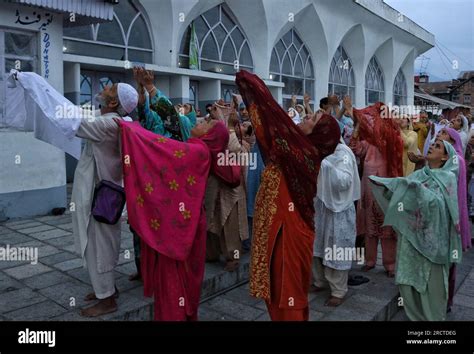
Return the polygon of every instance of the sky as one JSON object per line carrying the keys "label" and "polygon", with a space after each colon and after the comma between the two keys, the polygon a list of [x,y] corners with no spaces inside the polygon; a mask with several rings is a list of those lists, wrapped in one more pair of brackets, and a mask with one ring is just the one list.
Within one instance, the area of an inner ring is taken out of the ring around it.
{"label": "sky", "polygon": [[[422,69],[430,75],[430,81],[439,81],[450,80],[458,77],[461,71],[474,70],[474,0],[383,0],[389,5],[434,35],[436,42],[436,46],[422,55],[425,59],[418,58],[415,62],[415,72],[419,73]],[[453,60],[457,61],[458,68],[454,69]]]}

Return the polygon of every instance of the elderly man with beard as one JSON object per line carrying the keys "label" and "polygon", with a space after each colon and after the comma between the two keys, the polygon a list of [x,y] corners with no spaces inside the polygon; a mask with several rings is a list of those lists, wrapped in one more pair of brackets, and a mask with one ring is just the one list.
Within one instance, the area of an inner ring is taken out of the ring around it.
{"label": "elderly man with beard", "polygon": [[[126,117],[136,108],[138,100],[138,92],[128,84],[121,83],[106,87],[95,98],[101,110],[93,112],[76,106],[68,100],[42,77],[33,72],[20,72],[12,70],[8,80],[7,93],[9,109],[17,113],[12,122],[7,126],[27,131],[33,131],[36,138],[53,145],[79,159],[75,173],[71,204],[73,231],[78,251],[88,269],[94,292],[86,296],[86,301],[99,300],[97,304],[80,312],[82,316],[93,317],[117,311],[114,269],[119,258],[120,242],[120,218],[123,206],[120,202],[123,175],[119,129],[120,120],[132,120]],[[81,155],[80,141],[77,137],[85,139],[86,143]]]}
{"label": "elderly man with beard", "polygon": [[96,96],[96,100],[100,106],[100,113],[96,112],[94,119],[82,120],[76,135],[87,140],[76,170],[72,195],[72,202],[75,209],[72,215],[73,228],[76,243],[88,269],[91,282],[94,292],[86,296],[86,301],[98,300],[97,304],[82,310],[81,315],[87,317],[94,317],[117,311],[117,305],[115,299],[118,295],[115,285],[114,270],[119,258],[121,229],[120,222],[112,225],[100,222],[91,216],[91,211],[95,187],[102,181],[108,181],[120,186],[124,184],[118,121],[123,119],[137,107],[138,93],[133,87],[123,82],[112,86],[107,86],[100,94]]}

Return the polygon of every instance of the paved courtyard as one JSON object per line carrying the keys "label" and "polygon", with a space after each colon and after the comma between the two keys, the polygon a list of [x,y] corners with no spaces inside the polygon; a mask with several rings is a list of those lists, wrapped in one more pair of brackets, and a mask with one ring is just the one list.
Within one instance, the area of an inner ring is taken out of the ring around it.
{"label": "paved courtyard", "polygon": [[[25,261],[0,261],[0,320],[85,320],[78,315],[79,309],[87,304],[83,301],[84,296],[92,290],[87,272],[75,251],[72,229],[71,216],[66,214],[61,216],[48,216],[12,221],[0,224],[0,247],[36,247],[38,251],[38,265]],[[310,319],[331,321],[346,320],[406,320],[404,313],[397,305],[398,291],[392,279],[387,278],[380,264],[368,274],[359,272],[360,265],[354,265],[352,274],[363,274],[369,278],[371,282],[355,287],[351,287],[345,302],[337,308],[324,307],[324,303],[329,295],[328,291],[309,294],[310,304]],[[269,320],[264,302],[248,295],[248,254],[242,258],[240,269],[233,273],[223,272],[223,264],[206,264],[206,272],[199,315],[201,320],[251,320],[264,321]],[[120,295],[118,312],[101,317],[94,320],[152,320],[152,299],[144,298],[142,284],[138,282],[130,282],[127,277],[135,271],[132,236],[126,223],[122,222],[122,235],[120,260],[115,272]],[[458,270],[457,293],[452,313],[447,317],[451,320],[474,320],[474,260],[473,251],[464,255],[464,261]]]}

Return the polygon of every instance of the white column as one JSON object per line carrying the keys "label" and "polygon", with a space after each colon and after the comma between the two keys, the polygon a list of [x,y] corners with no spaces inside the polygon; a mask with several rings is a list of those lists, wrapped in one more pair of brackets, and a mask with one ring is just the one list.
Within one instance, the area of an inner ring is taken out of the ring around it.
{"label": "white column", "polygon": [[170,97],[170,80],[169,76],[155,76],[155,86],[165,95],[169,97]]}
{"label": "white column", "polygon": [[[0,129],[0,220],[8,218],[25,217],[48,214],[53,208],[66,207],[67,197],[65,159],[65,153],[53,146],[40,141],[34,138],[33,133],[18,132],[10,129]],[[44,31],[38,31],[37,24],[22,27],[15,23],[17,5],[7,3],[2,5],[0,13],[0,21],[2,25],[22,31],[26,30],[35,31],[38,43],[38,70],[44,77],[47,72],[47,80],[58,92],[64,92],[63,87],[62,15],[55,14],[53,20]],[[36,8],[21,7],[22,16],[33,16],[33,12],[44,17],[45,10]]]}
{"label": "white column", "polygon": [[354,106],[358,108],[362,108],[366,107],[365,92],[365,74],[364,70],[354,70],[355,80],[356,81],[355,96]]}
{"label": "white column", "polygon": [[81,91],[80,84],[81,76],[80,72],[81,68],[79,63],[70,63],[66,62],[64,65],[64,93],[65,97],[75,104],[79,104],[80,98],[80,89]]}
{"label": "white column", "polygon": [[283,90],[281,87],[269,87],[269,89],[274,99],[282,106],[283,100],[282,94]]}
{"label": "white column", "polygon": [[200,90],[200,100],[205,101],[211,101],[215,102],[221,98],[221,80],[220,80],[210,79],[212,80],[207,80],[201,81],[199,86]]}
{"label": "white column", "polygon": [[209,79],[211,80],[204,80],[200,81],[199,86],[199,107],[203,113],[205,111],[205,106],[208,104],[212,104],[217,101],[221,98],[221,80]]}
{"label": "white column", "polygon": [[169,97],[171,101],[175,104],[182,103],[187,103],[189,100],[189,76],[181,75],[170,76],[169,82],[170,90]]}

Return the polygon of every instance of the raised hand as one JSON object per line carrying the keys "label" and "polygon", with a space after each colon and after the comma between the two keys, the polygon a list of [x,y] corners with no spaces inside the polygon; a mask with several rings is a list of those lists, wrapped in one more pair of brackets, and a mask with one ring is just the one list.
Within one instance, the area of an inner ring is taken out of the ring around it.
{"label": "raised hand", "polygon": [[137,90],[139,95],[138,99],[138,103],[141,107],[145,102],[144,88],[142,82],[142,72],[143,68],[138,67],[134,67],[133,70],[133,77],[137,84]]}
{"label": "raised hand", "polygon": [[351,118],[353,117],[353,113],[352,100],[350,96],[346,95],[343,99],[343,104],[344,114],[351,117]]}
{"label": "raised hand", "polygon": [[313,116],[313,118],[312,118],[315,123],[316,124],[317,124],[325,112],[321,109],[317,111]]}
{"label": "raised hand", "polygon": [[350,96],[346,95],[343,99],[343,103],[345,108],[348,109],[352,108],[352,100]]}
{"label": "raised hand", "polygon": [[311,97],[310,98],[309,94],[306,93],[304,96],[304,100],[303,100],[305,105],[309,104]]}
{"label": "raised hand", "polygon": [[237,110],[238,110],[239,106],[238,100],[237,96],[233,95],[231,105],[231,107]]}
{"label": "raised hand", "polygon": [[312,114],[313,112],[313,111],[310,104],[311,97],[307,92],[304,96],[304,100],[303,101],[305,109],[307,114]]}
{"label": "raised hand", "polygon": [[145,86],[150,86],[154,85],[154,72],[151,70],[146,70],[142,69],[142,84]]}
{"label": "raised hand", "polygon": [[336,95],[332,95],[328,97],[328,101],[329,105],[334,106],[339,105],[339,99]]}
{"label": "raised hand", "polygon": [[291,103],[293,108],[295,108],[297,103],[297,100],[296,95],[293,95],[291,99]]}
{"label": "raised hand", "polygon": [[141,85],[140,79],[141,80],[140,76],[139,69],[138,67],[133,67],[133,77],[135,81],[138,85]]}
{"label": "raised hand", "polygon": [[441,125],[448,125],[449,123],[450,122],[446,119],[442,119],[440,122]]}
{"label": "raised hand", "polygon": [[408,152],[408,156],[409,160],[413,163],[418,163],[424,160],[424,157],[421,155],[417,155],[412,152]]}

